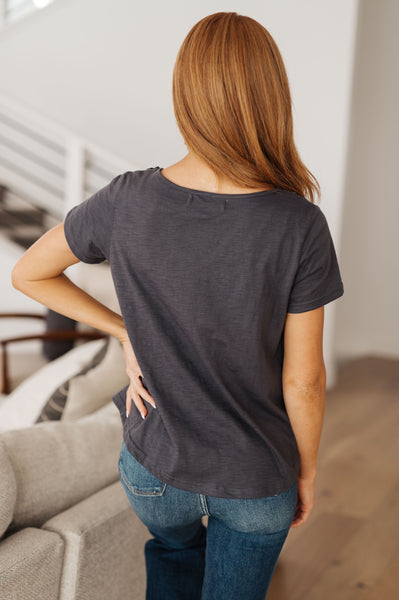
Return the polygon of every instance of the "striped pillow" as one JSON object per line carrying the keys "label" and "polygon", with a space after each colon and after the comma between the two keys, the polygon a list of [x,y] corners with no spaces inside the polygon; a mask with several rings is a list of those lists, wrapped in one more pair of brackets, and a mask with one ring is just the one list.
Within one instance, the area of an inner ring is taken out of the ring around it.
{"label": "striped pillow", "polygon": [[98,366],[106,356],[110,342],[110,336],[104,339],[104,343],[98,351],[85,365],[82,369],[57,387],[43,407],[35,423],[46,421],[51,421],[60,420],[62,416],[68,397],[69,389],[71,380],[76,377],[87,374],[92,369]]}

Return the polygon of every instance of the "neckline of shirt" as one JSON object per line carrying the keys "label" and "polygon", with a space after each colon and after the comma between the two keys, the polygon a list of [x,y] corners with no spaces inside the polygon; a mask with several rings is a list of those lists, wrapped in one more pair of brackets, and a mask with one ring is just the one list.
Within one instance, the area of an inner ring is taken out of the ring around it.
{"label": "neckline of shirt", "polygon": [[185,187],[175,183],[165,177],[161,172],[162,168],[159,166],[155,166],[155,173],[160,181],[162,181],[165,186],[176,191],[184,192],[186,194],[202,195],[213,198],[229,199],[233,200],[236,199],[246,199],[257,198],[279,192],[282,188],[277,187],[270,190],[262,190],[257,192],[243,193],[222,193],[212,192]]}

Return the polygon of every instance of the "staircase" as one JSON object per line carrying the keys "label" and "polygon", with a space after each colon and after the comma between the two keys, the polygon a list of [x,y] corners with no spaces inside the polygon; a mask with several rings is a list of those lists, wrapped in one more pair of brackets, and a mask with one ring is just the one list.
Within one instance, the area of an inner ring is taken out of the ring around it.
{"label": "staircase", "polygon": [[0,184],[0,234],[18,245],[24,251],[28,248],[49,229],[57,224],[59,220],[55,218],[44,209],[36,206],[13,195],[9,189]]}
{"label": "staircase", "polygon": [[127,161],[110,153],[62,126],[31,110],[20,102],[0,94],[0,235],[14,242],[23,250],[27,249],[45,232],[63,220],[68,210],[110,182],[117,174],[136,168]]}
{"label": "staircase", "polygon": [[[22,102],[0,92],[0,237],[17,245],[22,253],[48,230],[63,220],[68,210],[110,182],[113,177],[119,173],[136,168],[123,158],[113,155],[72,131],[30,108]],[[0,36],[7,33],[21,21],[33,17],[40,9],[52,11],[59,0],[0,0]]]}
{"label": "staircase", "polygon": [[[117,174],[137,168],[124,159],[109,153],[76,133],[32,110],[20,102],[0,93],[0,280],[1,298],[0,307],[2,312],[46,313],[45,307],[11,287],[11,269],[27,249],[48,230],[63,220],[68,210],[107,184]],[[80,263],[67,268],[67,274],[74,283],[108,305],[114,304],[113,309],[118,310],[109,269],[93,270],[89,278],[84,264]],[[25,324],[15,319],[3,319],[0,328],[0,339],[29,334],[42,333],[42,325],[29,324],[28,331]],[[41,344],[36,341],[20,342],[17,348],[12,348],[13,355],[41,354]]]}

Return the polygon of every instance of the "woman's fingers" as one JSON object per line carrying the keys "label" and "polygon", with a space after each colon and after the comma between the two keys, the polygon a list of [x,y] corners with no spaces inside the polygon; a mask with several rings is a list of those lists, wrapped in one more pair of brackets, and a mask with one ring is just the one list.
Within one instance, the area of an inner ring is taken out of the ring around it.
{"label": "woman's fingers", "polygon": [[126,396],[126,417],[130,414],[131,406],[132,400],[144,419],[148,411],[143,403],[143,399],[150,403],[156,409],[155,400],[144,386],[142,380],[142,376],[132,345],[128,336],[127,336],[121,340],[120,339],[125,356],[126,364],[126,372],[130,380],[130,384]]}
{"label": "woman's fingers", "polygon": [[133,402],[139,411],[143,419],[146,417],[148,411],[144,403],[142,398],[146,399],[155,409],[156,407],[155,403],[152,397],[143,385],[141,381],[140,375],[131,382],[127,391],[126,398],[126,416],[128,417],[130,413],[132,402]]}
{"label": "woman's fingers", "polygon": [[298,478],[298,482],[297,503],[294,516],[291,527],[296,527],[306,522],[313,508],[315,502],[314,495],[314,480],[309,480],[301,478]]}
{"label": "woman's fingers", "polygon": [[146,388],[144,386],[142,382],[142,375],[138,375],[138,393],[146,400],[155,408],[157,407],[153,398]]}
{"label": "woman's fingers", "polygon": [[129,387],[126,394],[126,416],[127,418],[129,414],[131,409],[132,401],[131,396],[129,392],[130,388],[130,385]]}
{"label": "woman's fingers", "polygon": [[291,525],[291,529],[299,526],[306,522],[310,514],[311,510],[312,509],[308,509],[302,508],[304,509],[300,509],[295,513],[294,518]]}
{"label": "woman's fingers", "polygon": [[126,416],[128,417],[130,413],[133,402],[136,407],[144,420],[145,416],[146,418],[147,410],[140,396],[136,393],[132,383],[130,383],[126,396]]}
{"label": "woman's fingers", "polygon": [[[136,391],[141,396],[146,400],[155,408],[156,408],[155,402],[152,396],[144,386],[142,382],[142,374],[136,372],[133,368],[128,365],[126,371],[130,379],[131,383]],[[138,365],[134,368],[138,368]]]}

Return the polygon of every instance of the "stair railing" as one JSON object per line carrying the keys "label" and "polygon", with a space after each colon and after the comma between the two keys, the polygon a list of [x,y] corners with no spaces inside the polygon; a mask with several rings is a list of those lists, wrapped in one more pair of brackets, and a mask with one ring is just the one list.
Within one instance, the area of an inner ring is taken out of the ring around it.
{"label": "stair railing", "polygon": [[128,161],[109,152],[67,128],[29,108],[21,102],[0,93],[0,185],[7,189],[6,195],[10,198],[14,197],[44,210],[55,219],[62,220],[70,208],[83,200],[108,183],[116,174],[136,168]]}

